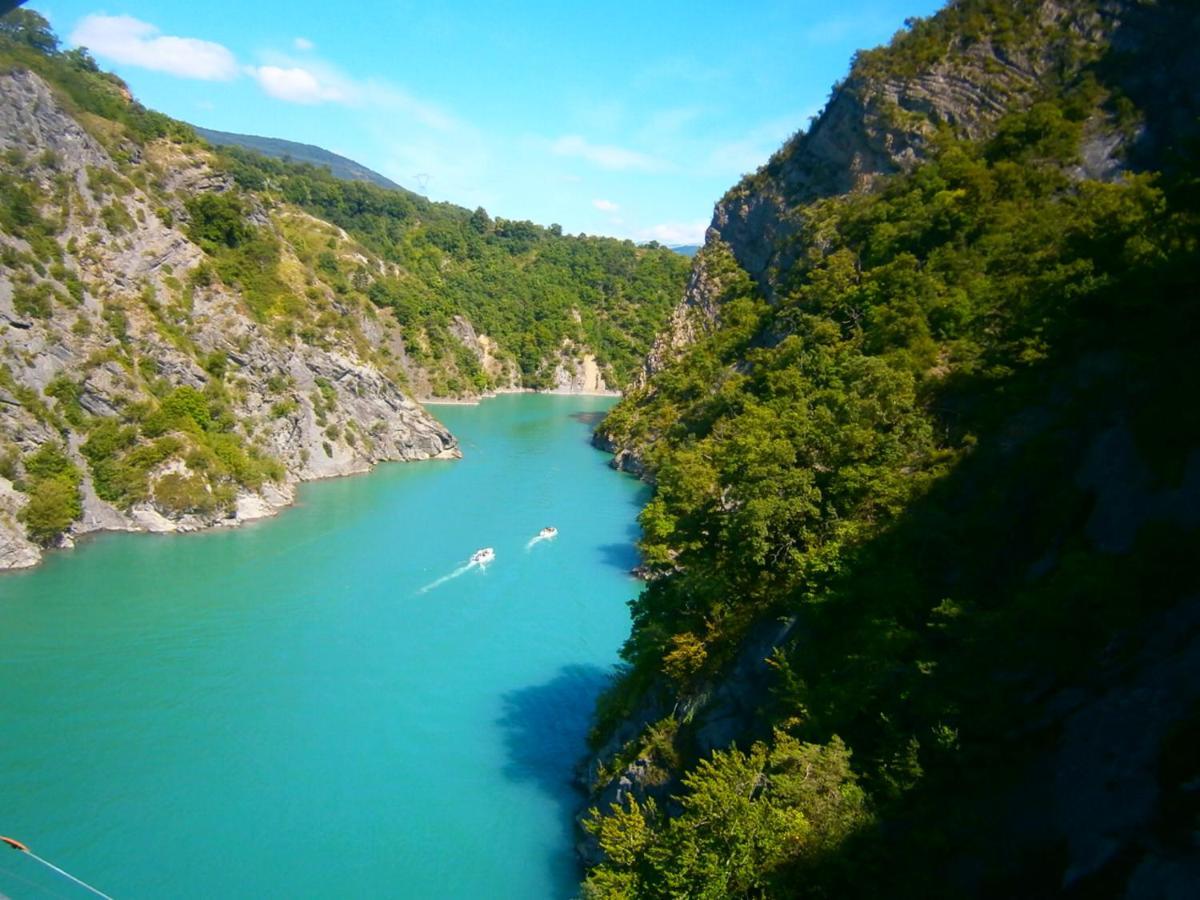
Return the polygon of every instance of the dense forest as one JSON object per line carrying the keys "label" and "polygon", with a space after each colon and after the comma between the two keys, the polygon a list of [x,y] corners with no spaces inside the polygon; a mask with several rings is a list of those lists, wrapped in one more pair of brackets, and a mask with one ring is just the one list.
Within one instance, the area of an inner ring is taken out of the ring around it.
{"label": "dense forest", "polygon": [[[1200,182],[1194,93],[1180,116],[1192,133],[1158,131],[1151,65],[1180,66],[1200,38],[1194,6],[1068,3],[1058,31],[1041,3],[961,0],[930,20],[913,22],[886,48],[859,55],[850,85],[943,73],[979,52],[1052,59],[1027,102],[1015,103],[979,136],[935,120],[919,162],[858,189],[797,204],[767,294],[724,241],[710,239],[696,265],[717,290],[695,340],[623,400],[600,427],[599,440],[637,462],[656,489],[641,517],[646,587],[635,602],[623,673],[600,703],[590,787],[600,799],[584,822],[599,845],[584,890],[587,897],[1052,895],[1115,896],[1147,855],[1164,867],[1149,884],[1185,884],[1171,868],[1195,825],[1200,686],[1193,663],[1169,710],[1102,720],[1094,744],[1070,745],[1065,718],[1107,690],[1145,683],[1177,650],[1146,652],[1189,617],[1198,591],[1198,404]],[[1164,799],[1133,825],[1114,825],[1098,861],[1076,857],[1091,828],[1110,827],[1104,803],[1070,796],[1071,773],[1107,764],[1131,783],[1135,768]],[[1100,122],[1125,149],[1120,169],[1104,179],[1085,177],[1080,162]],[[730,193],[744,203],[782,180],[796,141]],[[1074,27],[1100,15],[1122,15],[1123,44]],[[1086,809],[1064,826],[1055,790]],[[1148,140],[1158,148],[1153,169],[1132,162]]]}
{"label": "dense forest", "polygon": [[433,203],[413,193],[336,179],[326,169],[269,158],[237,147],[225,147],[218,154],[240,186],[268,198],[276,196],[344,229],[391,266],[387,275],[371,278],[366,293],[375,304],[392,309],[401,325],[439,336],[455,315],[462,315],[516,356],[526,386],[548,387],[548,366],[565,339],[593,349],[602,367],[611,369],[616,385],[628,382],[680,294],[688,261],[655,242],[644,246],[610,238],[563,235],[560,225],[544,228],[531,222],[493,218],[481,207],[472,212],[448,203]]}

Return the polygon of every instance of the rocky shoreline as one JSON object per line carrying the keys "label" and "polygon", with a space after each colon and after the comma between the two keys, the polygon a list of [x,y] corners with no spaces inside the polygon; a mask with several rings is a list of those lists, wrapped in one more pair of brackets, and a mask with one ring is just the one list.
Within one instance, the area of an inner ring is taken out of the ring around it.
{"label": "rocky shoreline", "polygon": [[[53,547],[41,547],[26,537],[15,517],[24,498],[7,478],[0,477],[0,573],[34,567],[41,562],[46,551],[71,549],[83,537],[107,532],[185,534],[221,528],[233,528],[276,515],[295,502],[297,486],[303,482],[370,473],[379,462],[461,458],[462,453],[452,435],[443,429],[432,436],[442,439],[439,450],[432,445],[410,456],[382,456],[373,460],[357,459],[331,470],[306,471],[298,475],[292,471],[282,482],[267,482],[257,491],[240,490],[232,507],[215,514],[170,516],[149,502],[135,504],[127,510],[118,509],[97,497],[90,477],[85,477],[81,485],[83,516]],[[620,391],[584,391],[565,389],[540,390],[527,388],[501,388],[470,399],[448,398],[429,398],[416,401],[421,405],[456,405],[477,406],[485,400],[512,394],[542,394],[562,396],[622,396]],[[614,459],[613,467],[640,474],[634,467],[617,465]],[[593,440],[602,450],[609,448]]]}
{"label": "rocky shoreline", "polygon": [[455,439],[446,432],[449,442],[438,452],[415,458],[382,458],[356,469],[312,474],[302,478],[292,477],[277,483],[267,482],[257,491],[240,491],[231,508],[210,515],[192,514],[169,516],[149,502],[136,504],[124,512],[98,498],[89,478],[81,486],[83,514],[79,521],[52,546],[43,547],[28,539],[15,516],[23,498],[8,479],[0,477],[0,573],[31,568],[41,563],[47,551],[73,549],[80,539],[107,532],[167,534],[186,534],[222,528],[235,528],[247,523],[273,517],[295,503],[299,483],[370,473],[379,462],[420,461],[427,459],[459,459],[462,455]]}

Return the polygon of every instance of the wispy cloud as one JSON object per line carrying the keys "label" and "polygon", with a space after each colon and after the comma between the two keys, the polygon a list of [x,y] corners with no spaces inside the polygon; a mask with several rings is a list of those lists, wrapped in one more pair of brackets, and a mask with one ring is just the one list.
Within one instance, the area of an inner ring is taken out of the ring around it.
{"label": "wispy cloud", "polygon": [[698,106],[687,106],[658,110],[649,115],[645,123],[639,130],[639,139],[649,143],[665,140],[669,140],[682,135],[695,128],[698,122],[705,115],[705,108]]}
{"label": "wispy cloud", "polygon": [[603,169],[621,171],[637,171],[654,172],[663,171],[670,168],[669,164],[652,156],[614,145],[591,143],[579,135],[567,135],[559,138],[551,144],[551,152],[557,155],[583,159]]}
{"label": "wispy cloud", "polygon": [[402,140],[397,140],[394,123],[380,121],[374,125],[381,143],[387,144],[386,156],[379,169],[402,185],[414,190],[472,207],[481,205],[493,210],[500,197],[495,187],[503,181],[498,175],[490,143],[467,126],[461,131],[445,133],[432,130],[408,133]]}
{"label": "wispy cloud", "polygon": [[468,126],[451,113],[433,103],[419,99],[402,88],[380,80],[371,79],[355,84],[358,90],[357,99],[358,104],[384,109],[409,116],[428,128],[443,132],[460,132]]}
{"label": "wispy cloud", "polygon": [[293,45],[295,49],[304,52],[311,51],[315,46],[314,42],[307,38],[300,36],[298,36],[293,39]]}
{"label": "wispy cloud", "polygon": [[277,99],[293,103],[312,105],[328,102],[345,102],[347,98],[344,92],[336,86],[322,82],[313,72],[301,67],[282,67],[266,65],[259,67],[247,67],[247,73],[256,80],[264,92]]}
{"label": "wispy cloud", "polygon": [[715,144],[710,146],[705,160],[705,170],[711,173],[733,177],[751,172],[766,162],[772,153],[782,145],[785,140],[807,125],[809,118],[820,110],[813,108],[802,113],[780,116],[761,123],[734,139]]}
{"label": "wispy cloud", "polygon": [[617,203],[606,199],[594,199],[592,202],[593,206],[598,209],[605,212],[614,213],[618,211],[620,207]]}
{"label": "wispy cloud", "polygon": [[884,40],[891,35],[894,24],[889,16],[880,15],[868,9],[858,14],[835,16],[819,21],[803,29],[800,33],[801,40],[810,45],[825,46],[848,42],[866,47],[879,40]]}
{"label": "wispy cloud", "polygon": [[709,220],[695,220],[690,222],[672,222],[658,224],[638,230],[637,238],[642,241],[655,240],[666,245],[690,245],[703,243],[706,230],[709,224]]}
{"label": "wispy cloud", "polygon": [[87,46],[95,55],[122,63],[191,79],[208,80],[230,80],[238,76],[238,67],[233,53],[221,44],[200,39],[160,34],[156,26],[130,16],[112,16],[93,14],[83,18],[68,38],[75,46]]}

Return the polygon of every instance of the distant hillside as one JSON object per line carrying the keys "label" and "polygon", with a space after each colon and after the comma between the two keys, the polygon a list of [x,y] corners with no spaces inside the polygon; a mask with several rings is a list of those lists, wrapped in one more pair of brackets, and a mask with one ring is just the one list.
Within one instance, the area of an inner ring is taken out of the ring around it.
{"label": "distant hillside", "polygon": [[194,126],[195,130],[203,139],[216,146],[237,146],[256,151],[270,157],[297,162],[307,163],[326,168],[337,178],[349,181],[363,181],[394,190],[404,190],[401,186],[382,175],[354,161],[316,146],[276,138],[230,133]]}
{"label": "distant hillside", "polygon": [[686,257],[694,257],[701,248],[701,245],[674,245],[669,248],[675,252]]}

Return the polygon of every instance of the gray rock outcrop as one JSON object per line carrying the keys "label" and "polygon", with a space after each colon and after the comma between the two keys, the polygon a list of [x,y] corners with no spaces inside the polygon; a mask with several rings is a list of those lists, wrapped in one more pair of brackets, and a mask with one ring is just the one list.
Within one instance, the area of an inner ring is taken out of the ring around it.
{"label": "gray rock outcrop", "polygon": [[[187,197],[232,189],[230,177],[211,168],[203,151],[162,140],[139,147],[112,136],[93,134],[68,113],[47,84],[33,73],[19,69],[0,75],[0,152],[38,196],[55,199],[37,213],[56,227],[51,253],[16,235],[0,232],[0,250],[7,262],[0,270],[0,449],[21,458],[48,443],[61,443],[83,477],[79,490],[83,512],[69,531],[73,535],[102,530],[181,531],[236,523],[271,514],[292,501],[295,482],[367,471],[379,461],[458,457],[455,438],[401,389],[377,361],[386,328],[373,344],[363,329],[346,323],[316,331],[278,327],[267,317],[254,314],[240,288],[205,275],[206,254],[186,233]],[[200,462],[175,456],[150,472],[150,497],[124,508],[99,497],[82,446],[96,421],[135,421],[174,388],[216,389],[227,401],[230,421],[223,426],[238,445],[281,463],[281,475],[200,510],[175,509],[155,499],[154,487],[167,475],[195,480]],[[41,551],[27,536],[20,517],[27,497],[7,479],[0,479],[0,570],[36,564]],[[280,235],[284,272],[301,268],[287,242],[283,224],[268,208],[251,209],[251,221]],[[307,294],[337,314],[337,295],[309,277]]]}

